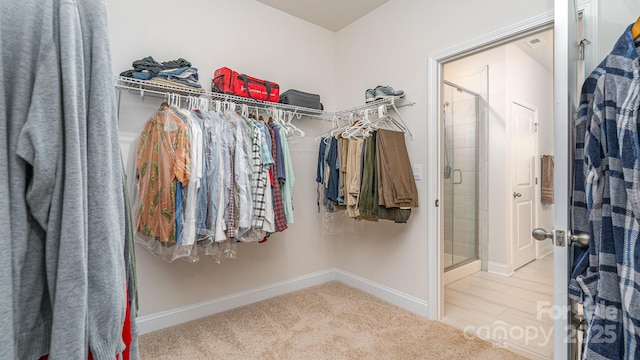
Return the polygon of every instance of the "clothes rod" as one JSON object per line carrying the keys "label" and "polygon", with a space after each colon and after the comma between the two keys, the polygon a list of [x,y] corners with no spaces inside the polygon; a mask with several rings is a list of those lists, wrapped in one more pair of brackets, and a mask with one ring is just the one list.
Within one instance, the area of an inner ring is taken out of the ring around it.
{"label": "clothes rod", "polygon": [[[278,103],[268,102],[227,94],[194,89],[186,87],[162,83],[119,76],[114,76],[114,87],[119,90],[127,90],[131,92],[139,92],[142,98],[149,94],[158,97],[165,97],[171,93],[176,93],[183,98],[192,97],[203,97],[213,101],[217,100],[233,102],[240,105],[246,105],[267,111],[275,109],[291,112],[300,119],[302,116],[316,118],[326,121],[332,121],[336,118],[359,112],[368,109],[372,109],[382,106],[393,108],[413,141],[413,135],[398,110],[399,107],[411,106],[415,105],[415,102],[400,104],[396,105],[396,98],[381,99],[348,109],[333,112]],[[119,91],[117,102],[118,108],[118,114],[120,109],[120,98],[121,92]]]}

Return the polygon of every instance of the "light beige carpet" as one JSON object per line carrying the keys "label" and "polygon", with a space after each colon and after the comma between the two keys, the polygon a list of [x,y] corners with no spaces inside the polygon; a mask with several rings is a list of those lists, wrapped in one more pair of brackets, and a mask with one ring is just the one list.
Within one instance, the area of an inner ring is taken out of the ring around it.
{"label": "light beige carpet", "polygon": [[141,359],[167,359],[175,360],[222,359],[302,359],[306,360],[335,359],[524,359],[519,356],[477,338],[470,338],[461,331],[439,322],[429,320],[338,282],[330,282],[208,317],[139,337]]}

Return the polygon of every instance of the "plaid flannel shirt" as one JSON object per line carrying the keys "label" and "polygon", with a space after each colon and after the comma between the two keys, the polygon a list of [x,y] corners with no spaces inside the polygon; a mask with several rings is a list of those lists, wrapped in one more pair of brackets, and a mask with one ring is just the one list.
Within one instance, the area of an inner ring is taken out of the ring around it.
{"label": "plaid flannel shirt", "polygon": [[[276,231],[281,232],[287,229],[288,227],[286,220],[282,198],[281,189],[279,181],[277,179],[274,181],[273,192],[273,203],[275,218]],[[275,178],[277,173],[278,166],[282,165],[277,163],[277,157],[276,155],[277,151],[276,142],[272,140],[272,152],[274,163],[272,170]],[[266,126],[269,131],[272,139],[275,137],[273,128]]]}
{"label": "plaid flannel shirt", "polygon": [[640,144],[638,140],[638,111],[640,107],[640,58],[629,26],[612,51],[584,83],[575,126],[576,135],[573,202],[574,232],[590,232],[588,259],[583,268],[574,269],[569,291],[571,297],[582,302],[587,326],[584,336],[582,359],[640,359],[639,337],[640,333],[640,261],[636,262],[636,257],[640,257],[640,248],[636,251],[635,246],[640,243]]}

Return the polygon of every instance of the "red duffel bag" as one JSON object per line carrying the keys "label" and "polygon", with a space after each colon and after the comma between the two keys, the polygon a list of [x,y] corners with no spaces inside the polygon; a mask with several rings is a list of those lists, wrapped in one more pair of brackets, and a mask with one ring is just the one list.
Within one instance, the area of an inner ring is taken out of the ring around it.
{"label": "red duffel bag", "polygon": [[227,67],[223,67],[215,70],[212,82],[212,91],[234,95],[263,101],[278,102],[280,92],[279,85],[276,83],[249,76],[245,74],[240,74]]}

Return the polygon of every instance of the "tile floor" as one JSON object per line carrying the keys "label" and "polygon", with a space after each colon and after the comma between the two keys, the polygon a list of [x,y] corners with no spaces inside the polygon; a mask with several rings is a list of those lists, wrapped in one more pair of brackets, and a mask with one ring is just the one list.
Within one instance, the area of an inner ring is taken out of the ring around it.
{"label": "tile floor", "polygon": [[504,346],[515,352],[532,359],[551,359],[553,355],[553,323],[550,312],[553,300],[553,255],[548,255],[519,269],[510,277],[488,273],[481,271],[445,286],[445,315],[442,321],[475,335],[497,343],[497,346]]}

